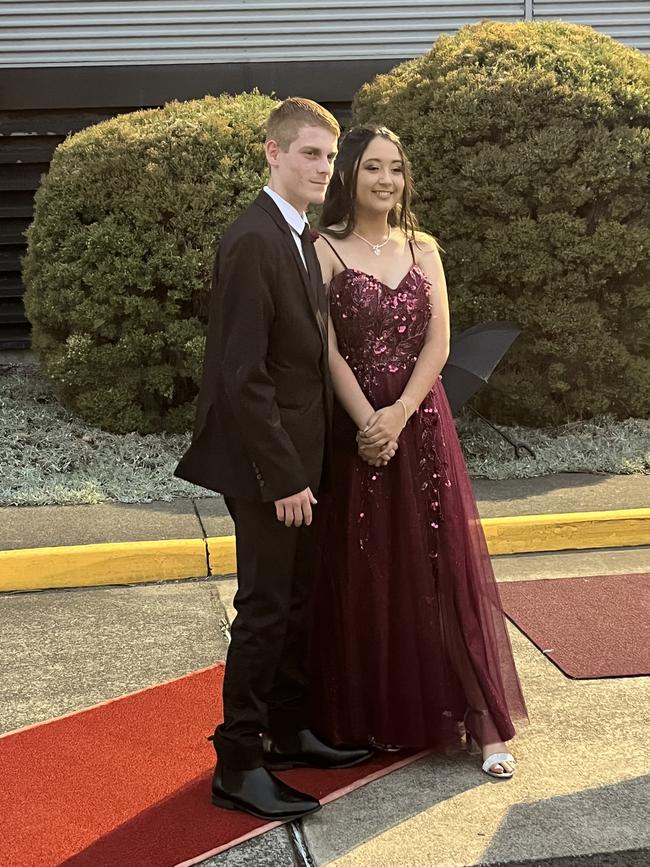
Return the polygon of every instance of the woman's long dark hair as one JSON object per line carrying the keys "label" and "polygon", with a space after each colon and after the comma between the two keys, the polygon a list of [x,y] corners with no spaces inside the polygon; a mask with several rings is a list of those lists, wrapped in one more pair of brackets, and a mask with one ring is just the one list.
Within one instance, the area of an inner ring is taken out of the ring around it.
{"label": "woman's long dark hair", "polygon": [[[399,227],[404,233],[406,237],[414,240],[418,228],[417,219],[410,208],[413,195],[413,184],[410,164],[398,136],[386,127],[370,124],[352,127],[341,139],[339,152],[334,165],[334,172],[324,202],[319,222],[320,228],[335,237],[344,238],[352,233],[356,220],[356,191],[359,166],[363,155],[371,141],[377,137],[382,137],[392,142],[397,148],[403,163],[404,181],[404,189],[401,202],[391,209],[388,215],[388,224],[392,227]],[[342,229],[332,229],[328,227],[343,223]]]}

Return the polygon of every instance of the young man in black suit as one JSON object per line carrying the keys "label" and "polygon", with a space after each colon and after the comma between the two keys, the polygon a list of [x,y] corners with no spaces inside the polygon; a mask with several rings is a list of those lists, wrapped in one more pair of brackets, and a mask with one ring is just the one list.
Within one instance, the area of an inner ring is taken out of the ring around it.
{"label": "young man in black suit", "polygon": [[319,801],[282,783],[268,770],[300,766],[347,767],[368,757],[368,750],[337,750],[321,742],[308,728],[304,662],[307,605],[315,556],[313,512],[324,469],[332,404],[327,359],[327,305],[320,269],[304,212],[310,203],[322,203],[332,172],[339,127],[333,115],[309,100],[289,98],[271,113],[267,126],[266,155],[270,170],[269,185],[223,235],[215,265],[205,359],[192,444],[175,471],[180,477],[223,494],[236,528],[238,588],[224,683],[224,723],[216,728],[214,742],[219,760],[213,782],[213,802],[271,820],[295,818],[320,808]]}

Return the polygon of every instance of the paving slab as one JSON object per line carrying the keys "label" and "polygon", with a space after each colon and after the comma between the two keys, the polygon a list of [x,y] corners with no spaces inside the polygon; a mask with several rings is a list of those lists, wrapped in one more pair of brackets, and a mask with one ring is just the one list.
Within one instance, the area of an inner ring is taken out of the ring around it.
{"label": "paving slab", "polygon": [[[502,555],[491,558],[497,582],[604,575],[627,574],[650,572],[650,546],[618,549],[598,549],[579,551],[567,551],[531,554]],[[233,601],[237,588],[236,577],[217,578],[214,584],[228,617],[231,624],[236,614]]]}
{"label": "paving slab", "polygon": [[[491,780],[481,773],[476,756],[433,756],[360,789],[324,807],[321,812],[303,822],[315,865],[343,867],[464,867],[482,864],[521,864],[544,858],[553,863],[618,850],[638,849],[650,851],[650,826],[647,821],[650,777],[650,753],[645,746],[650,705],[650,678],[633,678],[581,681],[569,680],[512,625],[508,627],[530,714],[530,726],[519,733],[511,745],[518,762],[516,776],[510,781]],[[542,833],[542,829],[555,822],[553,834]]]}
{"label": "paving slab", "polygon": [[388,775],[379,782],[370,784],[326,805],[320,812],[303,820],[303,825],[311,853],[317,865],[326,864],[363,844],[371,833],[398,826],[440,802],[458,796],[482,784],[465,756],[456,760],[430,757]]}
{"label": "paving slab", "polygon": [[564,473],[534,478],[502,480],[473,479],[473,486],[481,517],[497,517],[517,515],[599,511],[650,507],[650,475],[639,474],[625,475],[574,473]]}
{"label": "paving slab", "polygon": [[238,584],[236,577],[219,578],[215,583],[215,587],[219,595],[220,601],[224,608],[229,623],[231,625],[236,615],[236,611],[233,604],[234,597],[236,593]]}
{"label": "paving slab", "polygon": [[204,529],[206,537],[215,537],[220,536],[233,535],[235,531],[233,522],[227,509],[225,502],[221,496],[202,499],[195,499],[194,503]]}
{"label": "paving slab", "polygon": [[[633,678],[571,682],[513,626],[508,625],[531,716],[531,725],[512,742],[519,763],[516,778],[508,782],[491,781],[480,772],[477,758],[464,755],[428,758],[335,801],[303,824],[314,867],[329,864],[346,867],[463,867],[478,865],[521,867],[638,867],[650,862],[650,830],[647,826],[650,753],[645,747],[650,706],[650,678]],[[233,578],[200,582],[0,595],[0,653],[4,662],[0,676],[0,732],[39,721],[181,675],[224,658],[226,647],[218,622],[227,612],[232,619]],[[586,574],[647,571],[648,548],[495,557],[493,561],[500,580]],[[203,867],[296,867],[287,828],[278,829],[203,862]]]}
{"label": "paving slab", "polygon": [[[645,721],[650,715],[650,678],[626,678],[595,681],[573,681],[565,677],[512,624],[508,625],[531,716],[531,724],[512,743],[519,765],[513,781],[491,781],[480,772],[477,759],[461,754],[451,757],[431,756],[325,806],[321,812],[303,822],[313,864],[347,867],[459,867],[477,864],[540,865],[568,867],[579,863],[620,867],[650,863],[650,828],[646,817],[650,812],[650,751],[638,746],[647,738]],[[492,559],[499,580],[528,579],[650,571],[650,547],[496,557]],[[222,603],[231,616],[236,580],[216,581]]]}
{"label": "paving slab", "polygon": [[[188,499],[178,498],[171,501],[143,504],[105,503],[84,505],[0,507],[0,550],[100,543],[213,537],[234,535],[234,527],[222,497]],[[621,476],[566,473],[529,479],[496,480],[474,479],[473,484],[481,517],[503,517],[517,515],[562,513],[576,511],[601,511],[650,507],[650,475]]]}
{"label": "paving slab", "polygon": [[650,857],[650,775],[639,778],[539,801],[533,804],[517,804],[511,808],[481,858],[480,864],[492,864],[514,859],[523,859],[532,852],[543,857],[552,857],[555,853],[569,851],[579,854],[585,852],[609,852],[629,848],[640,849],[645,847]]}
{"label": "paving slab", "polygon": [[219,624],[225,612],[212,582],[189,582],[172,584],[50,591],[0,595],[0,659],[0,733],[77,710],[191,672],[225,658],[226,642]]}
{"label": "paving slab", "polygon": [[289,838],[287,828],[283,826],[272,830],[258,837],[254,838],[209,859],[200,862],[200,867],[296,867],[296,861],[293,854],[293,848]]}
{"label": "paving slab", "polygon": [[[527,479],[495,480],[473,478],[472,483],[481,517],[501,517],[517,515],[561,513],[579,511],[600,511],[650,507],[650,475],[601,475],[581,473],[565,473]],[[195,502],[208,536],[225,535],[223,519],[227,518],[225,525],[229,532],[234,532],[224,501],[220,498],[196,499]]]}
{"label": "paving slab", "polygon": [[106,503],[81,505],[0,507],[0,550],[12,550],[56,546],[80,545],[126,541],[154,541],[164,539],[180,539],[203,538],[202,526],[197,516],[192,500],[177,498],[169,502],[154,502],[147,504]]}
{"label": "paving slab", "polygon": [[650,572],[650,546],[607,549],[588,549],[577,551],[562,551],[547,553],[535,553],[493,556],[491,559],[496,578],[501,582],[509,581],[569,577],[641,573]]}
{"label": "paving slab", "polygon": [[607,853],[601,852],[594,855],[575,855],[538,859],[530,859],[493,863],[489,867],[648,867],[648,849],[625,849]]}
{"label": "paving slab", "polygon": [[[519,515],[603,511],[650,507],[650,475],[603,475],[572,473],[526,479],[498,480],[474,479],[472,483],[481,517],[505,517]],[[208,537],[234,534],[234,526],[221,497],[194,501]]]}

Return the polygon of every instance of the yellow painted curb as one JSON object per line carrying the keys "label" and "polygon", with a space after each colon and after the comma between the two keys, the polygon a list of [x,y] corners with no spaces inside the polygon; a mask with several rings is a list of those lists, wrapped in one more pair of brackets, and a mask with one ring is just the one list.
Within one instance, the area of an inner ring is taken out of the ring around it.
{"label": "yellow painted curb", "polygon": [[[206,547],[209,554],[210,574],[214,576],[234,574],[236,570],[235,536],[198,539],[96,544],[92,545],[27,549],[0,552],[0,592],[106,585],[207,577]],[[595,548],[650,545],[650,509],[626,510],[488,518],[481,520],[490,554],[495,555]]]}
{"label": "yellow painted curb", "polygon": [[631,509],[625,510],[488,518],[481,521],[485,534],[489,552],[493,555],[596,548],[650,545],[650,509]]}
{"label": "yellow painted curb", "polygon": [[236,562],[235,535],[220,537],[210,537],[206,539],[209,554],[210,570],[212,575],[227,575],[236,573]]}
{"label": "yellow painted curb", "polygon": [[0,591],[21,591],[156,581],[207,576],[206,546],[203,539],[174,540],[95,544],[90,545],[26,549],[0,552]]}

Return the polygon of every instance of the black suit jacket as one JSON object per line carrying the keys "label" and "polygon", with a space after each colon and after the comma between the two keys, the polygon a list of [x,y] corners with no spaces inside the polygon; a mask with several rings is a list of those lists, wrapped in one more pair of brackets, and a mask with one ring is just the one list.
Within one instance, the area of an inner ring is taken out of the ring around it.
{"label": "black suit jacket", "polygon": [[309,486],[315,493],[320,485],[330,424],[332,397],[327,360],[327,303],[320,273],[317,286],[312,284],[286,221],[272,199],[264,191],[228,229],[222,238],[214,268],[205,358],[192,442],[175,471],[178,477],[229,496],[268,502],[297,493]]}

